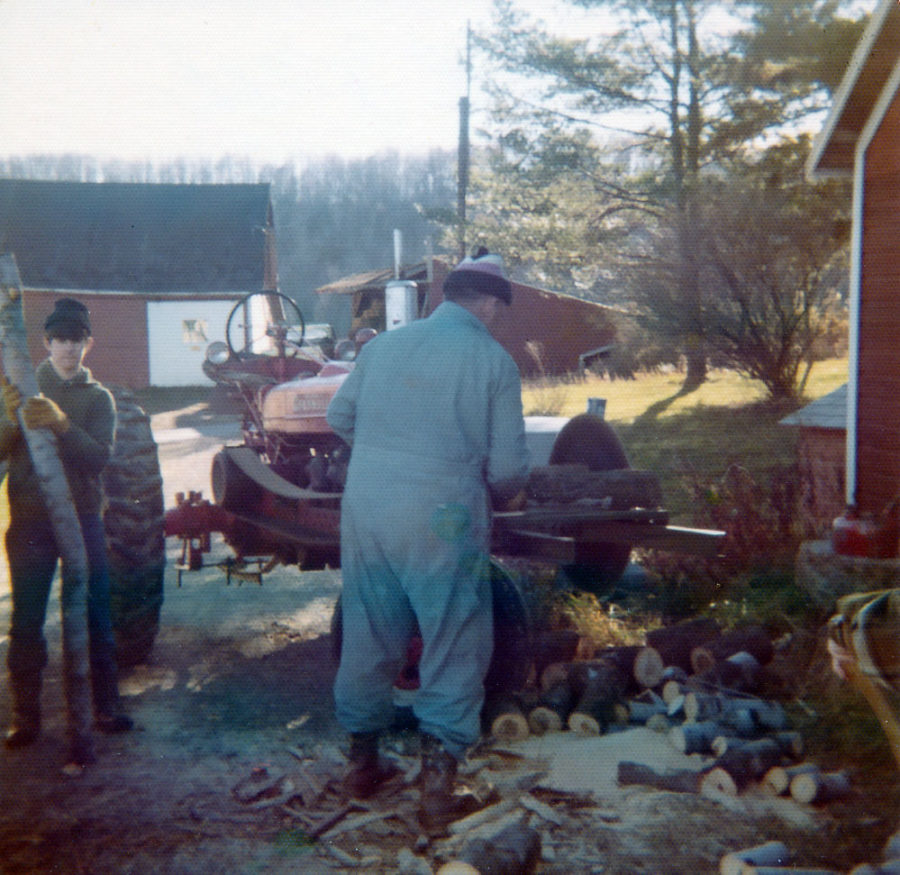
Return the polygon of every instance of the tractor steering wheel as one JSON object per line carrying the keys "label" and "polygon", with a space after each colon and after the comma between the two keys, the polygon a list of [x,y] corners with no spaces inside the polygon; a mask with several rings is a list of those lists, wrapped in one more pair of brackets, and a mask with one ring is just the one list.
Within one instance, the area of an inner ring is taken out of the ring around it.
{"label": "tractor steering wheel", "polygon": [[[292,357],[296,355],[305,335],[305,324],[301,311],[293,299],[286,295],[275,291],[258,291],[246,295],[236,303],[229,314],[226,325],[226,341],[231,354],[236,357],[244,357],[251,354],[256,343],[265,338],[271,338],[279,357]],[[251,319],[253,298],[266,298],[264,305],[269,311],[264,327],[255,328]],[[282,318],[268,321],[276,307],[280,310]],[[232,333],[240,331],[242,342],[237,344]]]}

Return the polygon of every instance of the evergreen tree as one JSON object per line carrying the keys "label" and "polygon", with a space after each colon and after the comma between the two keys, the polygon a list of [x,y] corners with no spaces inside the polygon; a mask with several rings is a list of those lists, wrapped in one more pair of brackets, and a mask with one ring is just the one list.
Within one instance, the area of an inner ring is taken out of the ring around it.
{"label": "evergreen tree", "polygon": [[[496,27],[477,41],[491,64],[489,76],[493,102],[494,145],[487,150],[478,201],[470,211],[486,236],[496,235],[513,260],[536,265],[544,247],[548,276],[568,275],[573,285],[602,300],[632,303],[637,296],[629,281],[652,270],[666,278],[665,294],[641,297],[643,321],[675,339],[687,365],[685,389],[703,382],[714,323],[707,316],[700,233],[708,179],[745,177],[782,136],[795,136],[797,127],[824,108],[854,46],[863,23],[838,17],[838,2],[761,0],[725,4],[704,0],[572,0],[572,5],[596,12],[597,34],[584,38],[559,37],[518,10],[510,0],[495,0]],[[619,270],[621,264],[644,264],[645,270]],[[508,198],[498,207],[495,197]]]}

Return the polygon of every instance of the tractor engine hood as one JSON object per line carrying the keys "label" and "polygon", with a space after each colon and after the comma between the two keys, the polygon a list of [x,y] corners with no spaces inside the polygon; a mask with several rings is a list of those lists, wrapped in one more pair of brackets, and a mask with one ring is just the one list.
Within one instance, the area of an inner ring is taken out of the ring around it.
{"label": "tractor engine hood", "polygon": [[326,420],[327,407],[337,390],[352,368],[353,363],[329,362],[314,376],[300,378],[273,386],[266,392],[261,405],[263,428],[268,431],[289,434],[324,434],[332,431]]}

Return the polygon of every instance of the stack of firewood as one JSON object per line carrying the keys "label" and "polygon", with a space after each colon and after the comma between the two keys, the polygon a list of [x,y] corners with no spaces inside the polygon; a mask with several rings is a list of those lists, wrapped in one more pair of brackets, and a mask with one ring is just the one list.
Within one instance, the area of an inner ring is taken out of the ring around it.
{"label": "stack of firewood", "polygon": [[[795,866],[791,864],[794,856],[789,848],[781,841],[769,841],[756,846],[726,853],[720,860],[719,871],[722,875],[777,875],[777,873],[800,875],[841,875],[836,870]],[[900,831],[889,838],[884,849],[884,858],[881,864],[862,864],[853,868],[848,875],[890,875],[900,872]]]}
{"label": "stack of firewood", "polygon": [[771,638],[763,626],[751,625],[723,632],[713,619],[701,617],[648,632],[644,645],[609,647],[595,651],[590,659],[578,658],[580,642],[575,630],[561,630],[543,635],[536,641],[534,683],[527,690],[490,701],[484,711],[486,728],[496,740],[508,742],[556,731],[570,731],[583,737],[641,724],[663,733],[679,752],[706,757],[701,768],[661,774],[646,765],[626,761],[619,764],[618,777],[620,784],[646,784],[670,790],[735,796],[753,784],[804,803],[820,803],[846,795],[851,788],[846,772],[821,772],[814,764],[801,761],[804,747],[801,735],[791,730],[783,705],[760,696],[765,672],[775,653]]}

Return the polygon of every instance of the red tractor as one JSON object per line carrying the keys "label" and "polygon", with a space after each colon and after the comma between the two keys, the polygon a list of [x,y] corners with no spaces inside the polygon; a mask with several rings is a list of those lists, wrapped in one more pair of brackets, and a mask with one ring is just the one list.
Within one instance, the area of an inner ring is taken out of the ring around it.
{"label": "red tractor", "polygon": [[[212,462],[212,503],[198,494],[177,496],[177,506],[166,514],[166,534],[182,538],[184,567],[200,567],[212,533],[219,532],[235,553],[234,568],[254,563],[261,570],[284,562],[306,570],[340,566],[340,499],[350,448],[329,429],[325,416],[330,399],[351,369],[358,348],[375,334],[370,328],[336,344],[327,332],[307,336],[302,315],[290,297],[274,292],[259,292],[238,301],[227,319],[226,341],[210,345],[203,371],[223,390],[240,401],[243,411],[242,444],[223,448]],[[576,585],[596,590],[615,581],[626,567],[632,543],[691,552],[715,552],[722,533],[680,529],[668,525],[667,513],[659,507],[659,487],[654,476],[630,470],[624,451],[611,427],[599,417],[586,414],[573,418],[560,431],[544,465],[534,466],[531,503],[524,512],[494,514],[492,553],[497,557],[521,556],[563,565]],[[496,653],[492,675],[514,685],[527,668],[529,628],[526,611],[513,580],[494,562],[495,622],[501,653]],[[558,484],[574,476],[584,489],[584,472],[609,475],[602,478],[601,493],[561,504]]]}

